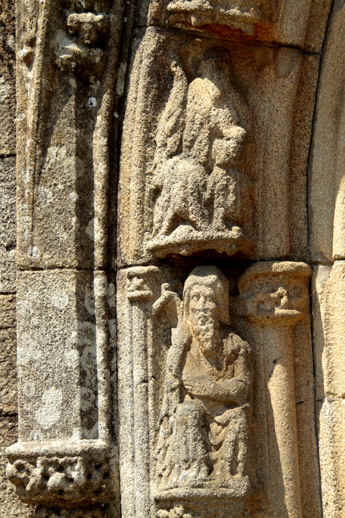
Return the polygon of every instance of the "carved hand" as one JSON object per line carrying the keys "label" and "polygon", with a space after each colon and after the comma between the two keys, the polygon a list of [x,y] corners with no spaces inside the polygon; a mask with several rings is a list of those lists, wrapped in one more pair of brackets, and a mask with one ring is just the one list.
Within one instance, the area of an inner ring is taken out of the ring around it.
{"label": "carved hand", "polygon": [[211,380],[208,376],[202,375],[204,376],[197,376],[189,378],[184,378],[183,381],[184,385],[188,392],[189,392],[195,396],[213,398],[215,391],[215,382]]}
{"label": "carved hand", "polygon": [[228,403],[240,405],[245,403],[247,400],[247,395],[248,389],[247,385],[243,380],[236,378],[230,379],[232,380],[214,381],[206,376],[198,376],[200,377],[187,378],[183,380],[186,390],[196,397],[202,397],[224,403]]}

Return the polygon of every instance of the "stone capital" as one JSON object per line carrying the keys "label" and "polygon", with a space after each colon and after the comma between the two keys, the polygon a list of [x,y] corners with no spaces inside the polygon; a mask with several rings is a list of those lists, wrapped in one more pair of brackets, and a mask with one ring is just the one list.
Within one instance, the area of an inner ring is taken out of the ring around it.
{"label": "stone capital", "polygon": [[309,299],[308,294],[308,284],[311,273],[310,267],[306,263],[286,261],[287,262],[260,262],[252,266],[244,273],[239,282],[239,312],[249,320],[264,325],[292,326],[305,317],[307,313]]}

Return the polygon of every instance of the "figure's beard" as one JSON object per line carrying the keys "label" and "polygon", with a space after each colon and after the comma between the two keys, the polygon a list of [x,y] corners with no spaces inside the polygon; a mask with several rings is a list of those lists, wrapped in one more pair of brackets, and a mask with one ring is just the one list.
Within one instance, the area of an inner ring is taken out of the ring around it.
{"label": "figure's beard", "polygon": [[217,349],[218,345],[218,327],[217,323],[212,316],[208,315],[204,313],[199,313],[201,314],[194,315],[191,324],[191,328],[192,334],[199,344],[201,351],[205,353],[213,352]]}

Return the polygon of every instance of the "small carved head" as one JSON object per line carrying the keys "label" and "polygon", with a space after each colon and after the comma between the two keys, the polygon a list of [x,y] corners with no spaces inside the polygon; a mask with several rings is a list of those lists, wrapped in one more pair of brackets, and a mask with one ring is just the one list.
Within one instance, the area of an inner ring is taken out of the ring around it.
{"label": "small carved head", "polygon": [[184,315],[188,321],[193,320],[195,316],[204,314],[208,317],[220,322],[227,324],[229,323],[229,288],[228,281],[222,272],[216,266],[202,266],[194,268],[186,280],[184,285],[183,298]]}

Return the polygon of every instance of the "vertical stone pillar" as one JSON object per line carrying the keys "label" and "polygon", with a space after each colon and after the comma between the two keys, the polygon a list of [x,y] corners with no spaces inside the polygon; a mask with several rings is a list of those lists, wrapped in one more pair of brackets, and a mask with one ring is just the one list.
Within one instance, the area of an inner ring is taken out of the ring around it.
{"label": "vertical stone pillar", "polygon": [[302,518],[301,494],[296,413],[293,327],[302,319],[306,317],[308,309],[308,282],[311,272],[309,266],[303,263],[283,262],[264,262],[250,267],[241,278],[239,284],[241,302],[248,320],[254,324],[257,341],[258,354],[261,359],[262,374],[266,395],[267,442],[266,493],[270,502],[272,516],[277,517]]}
{"label": "vertical stone pillar", "polygon": [[151,453],[151,438],[150,421],[152,417],[152,374],[151,370],[152,360],[152,304],[159,292],[161,272],[159,268],[154,266],[143,266],[121,270],[118,275],[118,312],[119,332],[118,336],[119,348],[118,356],[119,374],[119,394],[120,398],[119,411],[119,443],[121,455],[120,470],[122,510],[125,516],[143,518],[150,516],[152,503],[150,495]]}
{"label": "vertical stone pillar", "polygon": [[89,517],[104,515],[108,503],[116,505],[118,498],[118,476],[117,453],[113,428],[113,399],[112,358],[114,354],[112,318],[115,302],[112,275],[108,273],[108,235],[110,148],[118,62],[124,2],[117,2],[35,1],[28,3],[20,0],[17,5],[17,83],[18,87],[17,162],[18,250],[17,303],[19,412],[19,441],[9,449],[7,473],[21,497],[31,503],[65,508],[66,515],[78,515],[67,509],[89,506]]}

